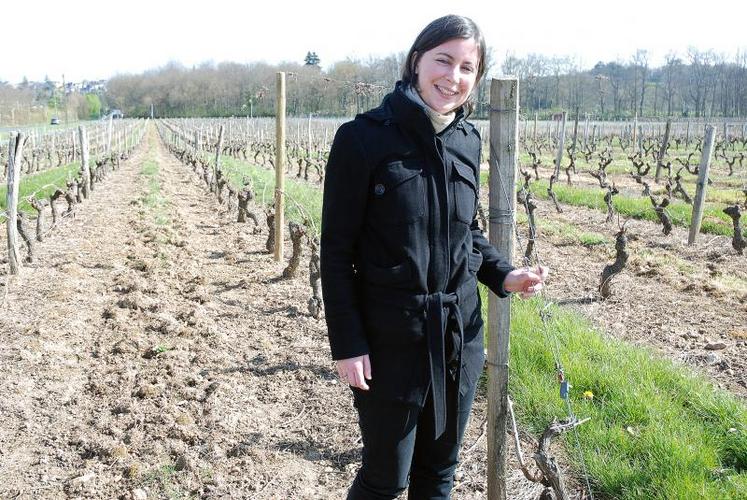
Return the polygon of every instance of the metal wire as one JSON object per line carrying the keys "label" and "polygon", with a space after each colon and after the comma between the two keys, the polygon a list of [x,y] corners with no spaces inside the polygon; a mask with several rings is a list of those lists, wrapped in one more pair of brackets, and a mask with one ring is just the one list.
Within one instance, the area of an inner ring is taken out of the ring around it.
{"label": "metal wire", "polygon": [[[551,316],[550,309],[552,301],[547,298],[546,288],[544,286],[538,295],[541,304],[539,315],[543,325],[542,332],[545,339],[551,350],[555,364],[556,371],[561,381],[566,379],[560,353],[560,343],[558,337],[551,332],[548,323]],[[574,427],[575,446],[581,461],[583,475],[590,500],[594,499],[584,455],[581,446],[577,428]],[[532,253],[539,267],[543,264],[539,254],[536,238],[535,228],[530,225],[530,238],[534,243]],[[498,172],[501,190],[507,205],[511,205],[509,196],[499,170]],[[576,418],[570,398],[570,396],[565,397],[567,416],[572,419]],[[518,226],[513,216],[510,222],[514,225],[517,241],[520,247],[524,247]],[[530,256],[524,255],[524,265],[529,267]],[[523,201],[528,214],[528,195]]]}

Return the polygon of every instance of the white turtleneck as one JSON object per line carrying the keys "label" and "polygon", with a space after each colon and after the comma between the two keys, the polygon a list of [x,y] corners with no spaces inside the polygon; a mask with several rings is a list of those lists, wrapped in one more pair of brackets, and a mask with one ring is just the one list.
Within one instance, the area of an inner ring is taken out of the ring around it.
{"label": "white turtleneck", "polygon": [[450,123],[454,120],[456,113],[453,111],[446,114],[440,114],[425,103],[413,85],[408,85],[405,90],[405,95],[415,103],[422,107],[432,124],[437,135],[438,134],[448,127]]}

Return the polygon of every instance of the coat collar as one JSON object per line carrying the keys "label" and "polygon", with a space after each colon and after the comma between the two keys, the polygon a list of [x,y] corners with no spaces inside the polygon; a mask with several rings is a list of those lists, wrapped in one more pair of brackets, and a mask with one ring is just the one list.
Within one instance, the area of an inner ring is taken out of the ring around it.
{"label": "coat collar", "polygon": [[[404,91],[405,85],[402,81],[397,81],[394,91],[385,96],[380,106],[357,116],[386,124],[397,123],[423,136],[427,135],[435,136],[435,132],[429,118],[423,109],[406,96]],[[455,119],[440,135],[449,134],[452,129],[456,128],[461,130],[466,134],[464,126],[464,110],[461,106],[456,112]]]}

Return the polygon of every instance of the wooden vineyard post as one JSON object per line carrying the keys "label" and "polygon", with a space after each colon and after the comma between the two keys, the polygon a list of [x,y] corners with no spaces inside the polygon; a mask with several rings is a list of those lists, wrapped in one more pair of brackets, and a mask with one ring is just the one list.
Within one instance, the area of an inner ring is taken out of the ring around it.
{"label": "wooden vineyard post", "polygon": [[563,157],[565,137],[565,132],[567,112],[563,110],[562,117],[562,123],[559,125],[561,129],[559,136],[558,143],[558,149],[556,157],[554,174],[556,179],[558,179],[560,175],[559,173]]}
{"label": "wooden vineyard post", "polygon": [[83,179],[82,193],[84,198],[88,198],[91,185],[91,177],[89,161],[89,149],[87,133],[85,128],[81,125],[78,130],[81,149],[81,167]]}
{"label": "wooden vineyard post", "polygon": [[107,129],[107,145],[106,156],[109,157],[111,156],[112,131],[113,119],[113,114],[109,113],[109,117]]}
{"label": "wooden vineyard post", "polygon": [[587,112],[585,115],[584,136],[584,149],[586,149],[588,141],[588,135],[589,119],[589,115]]}
{"label": "wooden vineyard post", "polygon": [[23,147],[26,137],[22,132],[10,134],[9,145],[7,180],[6,205],[7,211],[7,232],[10,274],[14,275],[19,273],[20,268],[20,257],[17,242],[18,198],[20,181],[21,167],[23,156]]}
{"label": "wooden vineyard post", "polygon": [[312,139],[312,134],[311,130],[312,126],[312,113],[309,113],[308,119],[307,134],[307,148],[306,155],[307,163],[309,163],[311,159]]}
{"label": "wooden vineyard post", "polygon": [[538,113],[539,112],[535,111],[534,118],[533,139],[533,146],[536,150],[537,138],[537,129]]}
{"label": "wooden vineyard post", "polygon": [[274,222],[275,226],[275,242],[274,255],[275,261],[279,262],[283,259],[284,251],[284,237],[283,233],[284,223],[284,185],[286,124],[285,116],[286,112],[285,77],[285,72],[278,72],[276,84],[276,159],[275,163],[276,171],[275,212]]}
{"label": "wooden vineyard post", "polygon": [[688,239],[688,246],[693,244],[700,229],[706,195],[706,191],[710,165],[712,155],[714,146],[714,134],[715,130],[713,126],[708,125],[705,131],[705,135],[699,169],[699,172],[692,212],[691,223]]}
{"label": "wooden vineyard post", "polygon": [[218,173],[220,169],[220,157],[221,155],[224,136],[224,126],[222,123],[219,130],[218,139],[216,150],[214,170],[213,175],[213,182],[215,189],[216,194],[219,190],[218,183]]}
{"label": "wooden vineyard post", "polygon": [[572,139],[571,152],[571,156],[574,156],[577,144],[578,132],[579,111],[579,107],[577,105],[574,121],[573,135]]}
{"label": "wooden vineyard post", "polygon": [[[515,185],[518,154],[518,131],[519,81],[515,78],[492,79],[490,95],[490,140],[489,211],[490,215],[489,232],[490,243],[511,263],[513,257],[515,210]],[[508,402],[508,376],[510,317],[510,299],[501,299],[490,292],[488,308],[488,421],[487,425],[488,439],[488,500],[506,500],[506,437]]]}
{"label": "wooden vineyard post", "polygon": [[662,165],[668,146],[669,138],[671,127],[671,119],[668,119],[666,123],[665,131],[658,156],[655,177],[655,182],[659,183],[660,181]]}

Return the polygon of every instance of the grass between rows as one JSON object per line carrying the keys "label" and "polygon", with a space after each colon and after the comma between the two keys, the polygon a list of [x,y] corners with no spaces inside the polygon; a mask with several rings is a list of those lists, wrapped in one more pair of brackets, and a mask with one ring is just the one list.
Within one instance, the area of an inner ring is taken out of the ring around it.
{"label": "grass between rows", "polygon": [[[301,223],[307,218],[311,220],[312,225],[318,236],[321,225],[321,211],[322,201],[321,190],[313,187],[303,181],[296,180],[287,175],[284,184],[284,190],[286,195],[285,208],[284,212],[286,219]],[[256,202],[264,206],[272,204],[274,199],[275,179],[275,172],[229,157],[222,157],[221,162],[221,168],[233,187],[238,188],[244,185],[246,180],[251,180],[255,191]]]}
{"label": "grass between rows", "polygon": [[[722,157],[711,157],[710,176],[715,182],[738,186],[742,184],[739,177],[744,175],[744,167],[739,167],[738,161],[733,167],[734,175],[728,176],[729,168]],[[629,175],[627,174],[635,169],[627,156],[633,151],[626,152],[617,146],[613,148],[613,161],[606,168],[607,174]],[[674,160],[678,158],[686,160],[689,153],[694,153],[690,160],[692,164],[698,164],[701,158],[701,152],[694,149],[683,149],[669,148],[664,163],[672,162],[673,172],[677,172],[683,166]],[[579,170],[597,170],[599,162],[598,158],[600,152],[604,151],[606,145],[597,150],[591,161],[587,162],[584,156],[578,151],[576,158],[576,165]],[[556,151],[544,153],[540,155],[541,165],[546,168],[555,165]],[[523,152],[518,155],[521,166],[530,166],[532,162],[529,152]],[[698,176],[688,173],[686,169],[682,169],[683,183],[695,183]],[[738,146],[735,150],[729,149],[726,154],[730,157],[741,152],[747,152],[747,150]],[[565,153],[562,165],[566,166],[570,161]],[[644,159],[650,163],[654,163],[650,156]]]}
{"label": "grass between rows", "polygon": [[[570,311],[552,306],[552,317],[546,331],[538,313],[540,299],[526,301],[513,300],[510,366],[510,393],[522,425],[538,436],[554,418],[563,419],[567,414],[564,403],[560,398],[554,360],[547,338],[557,337],[560,347],[560,360],[571,384],[570,401],[578,418],[591,417],[590,421],[578,427],[578,448],[572,432],[564,437],[576,477],[582,478],[581,460],[583,456],[593,489],[602,497],[631,499],[648,498],[673,499],[709,498],[728,499],[746,498],[747,492],[747,407],[732,395],[716,388],[704,378],[661,358],[654,352],[603,336],[586,321]],[[481,286],[484,316],[486,316],[486,289]],[[583,396],[589,390],[593,397]]]}
{"label": "grass between rows", "polygon": [[[565,204],[576,206],[581,206],[605,212],[607,208],[604,199],[604,191],[600,188],[587,188],[555,184],[553,189],[559,202]],[[633,198],[618,195],[613,198],[613,207],[621,216],[658,222],[658,218],[649,199],[641,197]],[[700,232],[728,236],[733,235],[733,225],[731,220],[723,211],[723,205],[716,203],[705,203]],[[666,210],[674,225],[686,228],[690,226],[692,218],[692,206],[680,200],[672,200]],[[530,184],[533,195],[540,199],[549,199],[547,192],[550,183],[543,178]]]}
{"label": "grass between rows", "polygon": [[[579,315],[568,310],[554,307],[550,330],[559,340],[561,361],[573,385],[570,395],[576,415],[592,419],[578,429],[579,445],[577,449],[573,433],[562,437],[575,466],[572,474],[581,479],[580,456],[584,457],[593,488],[601,497],[634,499],[643,498],[720,498],[743,498],[747,489],[747,407],[735,397],[715,387],[706,380],[648,350],[604,337]],[[539,299],[512,302],[511,394],[522,425],[538,436],[554,418],[563,418],[566,414],[558,389],[551,350],[545,339],[538,311]],[[241,186],[246,178],[253,181],[258,202],[271,203],[275,172],[227,158],[222,160],[224,171],[234,185]],[[318,224],[321,212],[321,190],[305,183],[286,179],[286,190]],[[557,230],[585,244],[604,243],[604,236],[561,226]],[[300,220],[302,211],[289,202],[286,209],[286,216]],[[485,287],[481,286],[485,318],[487,304]],[[594,399],[585,399],[584,391],[592,391]]]}
{"label": "grass between rows", "polygon": [[[161,183],[159,178],[160,168],[158,162],[149,156],[143,163],[141,169],[140,174],[146,178],[146,190],[140,198],[143,205],[152,212],[156,225],[163,226],[170,223],[170,219],[168,215],[168,201],[163,195],[161,191]],[[152,135],[148,137],[148,145],[149,151],[153,151],[153,139]]]}
{"label": "grass between rows", "polygon": [[[57,189],[66,189],[66,182],[70,179],[74,177],[80,168],[80,162],[75,162],[59,167],[50,169],[28,176],[22,176],[19,188],[19,210],[31,214],[37,213],[25,199],[34,193],[36,199],[47,198]],[[0,187],[0,210],[4,210],[7,206],[7,184]]]}

